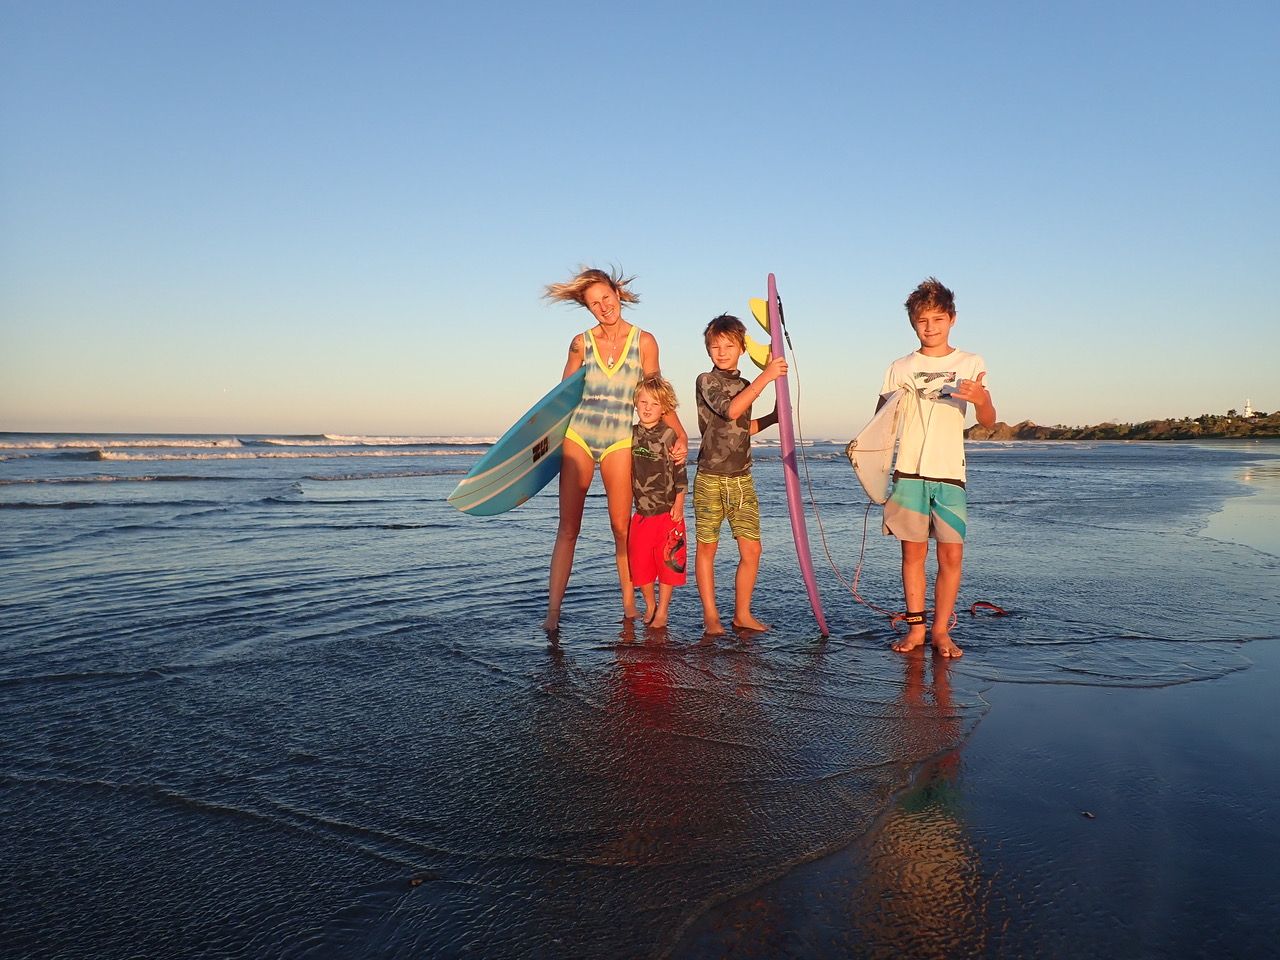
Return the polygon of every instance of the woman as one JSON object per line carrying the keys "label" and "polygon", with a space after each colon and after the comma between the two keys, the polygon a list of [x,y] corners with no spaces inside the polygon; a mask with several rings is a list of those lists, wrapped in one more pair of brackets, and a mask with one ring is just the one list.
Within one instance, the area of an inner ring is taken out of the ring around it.
{"label": "woman", "polygon": [[[559,524],[550,567],[548,613],[543,628],[550,633],[558,629],[561,605],[570,575],[586,496],[598,462],[607,497],[625,618],[638,616],[627,558],[627,537],[631,511],[631,430],[634,420],[633,391],[641,378],[659,375],[659,347],[654,337],[622,319],[623,304],[638,303],[639,297],[628,288],[633,278],[585,268],[569,281],[548,285],[544,296],[556,302],[574,302],[587,308],[598,323],[572,339],[562,377],[567,378],[586,364],[587,370],[583,398],[568,427],[559,482]],[[673,452],[682,461],[687,453],[688,436],[674,411],[663,418],[677,433],[678,443]]]}

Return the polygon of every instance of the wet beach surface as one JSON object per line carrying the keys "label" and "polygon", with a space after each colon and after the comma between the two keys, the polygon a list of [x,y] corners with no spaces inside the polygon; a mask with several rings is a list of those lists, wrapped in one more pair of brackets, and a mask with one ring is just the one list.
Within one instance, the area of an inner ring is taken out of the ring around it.
{"label": "wet beach surface", "polygon": [[[795,570],[776,459],[757,451],[766,546],[756,610],[776,628],[766,635],[703,640],[693,584],[677,592],[668,631],[619,623],[603,498],[593,490],[558,645],[538,632],[555,506],[545,496],[494,522],[459,516],[442,501],[473,457],[457,452],[398,457],[393,465],[322,459],[0,463],[0,513],[8,529],[0,604],[0,802],[12,839],[4,854],[5,944],[19,956],[690,956],[1219,955],[1257,949],[1277,892],[1267,872],[1278,831],[1264,819],[1276,739],[1262,719],[1274,683],[1280,548],[1231,511],[1265,502],[1275,450],[1115,444],[980,446],[971,457],[972,533],[961,605],[987,599],[1012,611],[1007,618],[962,615],[956,634],[967,655],[956,664],[888,653],[888,624],[845,592],[860,546],[865,506],[837,449],[817,446],[808,463],[824,526],[812,532],[833,637],[819,643]],[[897,554],[872,515],[859,587],[863,596],[897,609]],[[1224,524],[1251,529],[1254,542],[1223,536]],[[722,599],[733,571],[719,565]]]}

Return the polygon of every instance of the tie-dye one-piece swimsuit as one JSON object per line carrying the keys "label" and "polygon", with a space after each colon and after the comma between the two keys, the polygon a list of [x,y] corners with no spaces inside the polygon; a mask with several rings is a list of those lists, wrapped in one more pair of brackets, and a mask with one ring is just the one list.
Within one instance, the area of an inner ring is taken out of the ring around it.
{"label": "tie-dye one-piece swimsuit", "polygon": [[640,329],[633,325],[619,356],[612,367],[607,366],[598,348],[592,330],[584,333],[585,356],[583,362],[587,369],[582,401],[573,415],[566,433],[566,440],[579,445],[597,462],[612,452],[631,448],[634,417],[633,391],[644,375],[640,357]]}

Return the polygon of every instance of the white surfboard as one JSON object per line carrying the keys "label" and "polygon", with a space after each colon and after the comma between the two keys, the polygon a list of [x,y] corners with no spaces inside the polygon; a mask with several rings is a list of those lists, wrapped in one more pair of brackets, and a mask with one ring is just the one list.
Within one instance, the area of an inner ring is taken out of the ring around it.
{"label": "white surfboard", "polygon": [[892,469],[896,448],[906,413],[910,405],[909,396],[915,397],[910,388],[902,387],[884,396],[884,402],[873,417],[847,446],[845,452],[860,482],[870,499],[879,504],[885,503],[890,495]]}

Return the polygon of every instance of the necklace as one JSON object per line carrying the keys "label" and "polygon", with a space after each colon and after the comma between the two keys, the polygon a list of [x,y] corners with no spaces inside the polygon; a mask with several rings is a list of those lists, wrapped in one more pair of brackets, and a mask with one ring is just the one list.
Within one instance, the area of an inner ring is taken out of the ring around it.
{"label": "necklace", "polygon": [[[597,341],[607,341],[609,346],[606,365],[612,368],[620,343],[620,337],[612,335],[606,335],[602,333],[596,336]],[[601,330],[605,329],[602,324]]]}

